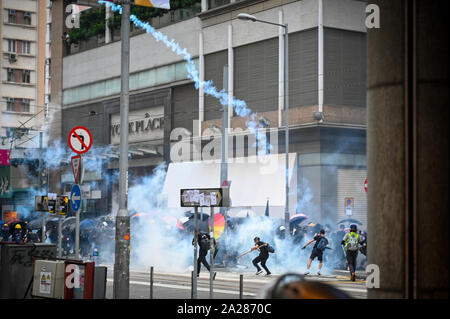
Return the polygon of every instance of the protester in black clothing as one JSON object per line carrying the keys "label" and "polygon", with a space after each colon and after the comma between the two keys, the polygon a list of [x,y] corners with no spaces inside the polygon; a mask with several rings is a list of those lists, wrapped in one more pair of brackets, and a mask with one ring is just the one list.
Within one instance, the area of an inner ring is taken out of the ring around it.
{"label": "protester in black clothing", "polygon": [[328,244],[328,240],[325,237],[325,230],[321,229],[319,233],[314,236],[314,238],[309,241],[306,245],[301,248],[304,249],[313,242],[315,242],[312,252],[308,261],[307,268],[307,272],[305,272],[305,275],[309,274],[309,271],[312,261],[317,257],[320,263],[319,266],[318,275],[321,275],[321,269],[323,265],[323,252]]}
{"label": "protester in black clothing", "polygon": [[[197,241],[199,248],[199,256],[197,260],[197,276],[198,278],[200,273],[201,267],[201,263],[206,267],[208,271],[210,271],[210,267],[206,259],[207,254],[210,249],[211,238],[209,234],[199,232],[198,234]],[[215,239],[214,238],[212,238],[215,247],[217,245]],[[213,278],[214,280],[216,276],[216,272],[214,272]],[[194,244],[194,239],[192,242],[193,246]]]}
{"label": "protester in black clothing", "polygon": [[8,224],[4,224],[2,227],[1,231],[0,232],[0,241],[8,241],[9,235],[10,235],[9,232],[10,232]]}
{"label": "protester in black clothing", "polygon": [[39,243],[40,241],[40,237],[34,232],[30,230],[27,230],[27,232],[25,236],[24,237],[24,242],[29,243]]}
{"label": "protester in black clothing", "polygon": [[259,237],[255,237],[254,240],[255,246],[250,249],[250,251],[252,251],[258,249],[260,253],[252,262],[253,264],[257,269],[256,275],[258,275],[262,273],[262,271],[258,264],[259,263],[261,263],[261,267],[266,271],[266,276],[270,275],[271,273],[267,267],[266,266],[266,262],[269,257],[269,252],[267,243],[261,241]]}
{"label": "protester in black clothing", "polygon": [[22,243],[23,241],[23,237],[22,228],[20,224],[16,224],[14,228],[14,231],[12,237],[12,241],[18,243]]}

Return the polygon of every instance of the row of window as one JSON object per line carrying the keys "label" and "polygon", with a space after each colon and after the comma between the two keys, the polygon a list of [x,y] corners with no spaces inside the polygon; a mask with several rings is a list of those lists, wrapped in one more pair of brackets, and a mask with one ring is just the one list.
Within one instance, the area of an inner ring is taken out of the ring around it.
{"label": "row of window", "polygon": [[18,98],[12,98],[8,97],[7,100],[7,111],[16,112],[24,112],[29,113],[30,111],[30,99]]}
{"label": "row of window", "polygon": [[7,80],[8,82],[25,83],[30,83],[30,75],[31,71],[29,70],[18,69],[8,68],[7,71]]}
{"label": "row of window", "polygon": [[17,53],[30,54],[31,52],[31,42],[22,40],[9,39],[8,42],[8,52]]}
{"label": "row of window", "polygon": [[8,9],[8,23],[18,24],[27,25],[31,25],[31,12],[21,11],[12,9]]}

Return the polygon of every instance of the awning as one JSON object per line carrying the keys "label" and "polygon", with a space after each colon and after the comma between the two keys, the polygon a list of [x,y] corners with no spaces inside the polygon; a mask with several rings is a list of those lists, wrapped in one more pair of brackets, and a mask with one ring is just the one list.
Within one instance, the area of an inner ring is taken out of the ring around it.
{"label": "awning", "polygon": [[[230,195],[232,203],[232,207],[241,207],[254,208],[255,212],[260,215],[259,210],[261,210],[263,215],[268,200],[271,208],[278,207],[276,215],[282,214],[285,204],[285,154],[274,154],[265,156],[262,164],[255,156],[240,158],[233,158],[233,163],[228,163],[228,178],[231,182]],[[169,165],[162,193],[167,195],[168,205],[169,208],[180,208],[180,189],[191,188],[209,188],[220,187],[220,170],[221,166],[220,162],[206,162],[199,161],[193,162],[170,163]],[[292,152],[289,156],[290,206],[290,211],[295,213],[296,197],[297,176],[296,163],[296,154]],[[271,210],[271,217],[282,217],[273,215]]]}

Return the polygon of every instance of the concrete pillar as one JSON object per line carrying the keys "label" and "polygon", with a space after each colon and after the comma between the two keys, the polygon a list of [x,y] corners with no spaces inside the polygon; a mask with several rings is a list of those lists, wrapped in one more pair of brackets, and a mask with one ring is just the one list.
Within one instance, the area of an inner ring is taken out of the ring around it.
{"label": "concrete pillar", "polygon": [[368,118],[367,151],[368,187],[368,264],[377,264],[380,270],[380,289],[369,289],[369,298],[419,298],[448,297],[448,135],[448,49],[445,1],[391,1],[373,1],[380,8],[380,28],[368,29],[367,36],[367,96]]}

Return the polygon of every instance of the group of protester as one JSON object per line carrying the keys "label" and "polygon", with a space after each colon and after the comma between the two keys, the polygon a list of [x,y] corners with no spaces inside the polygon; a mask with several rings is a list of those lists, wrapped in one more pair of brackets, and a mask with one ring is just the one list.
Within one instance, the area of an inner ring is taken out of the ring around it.
{"label": "group of protester", "polygon": [[0,241],[19,243],[37,243],[41,242],[41,235],[39,231],[33,231],[27,227],[27,222],[22,223],[3,224],[0,231]]}
{"label": "group of protester", "polygon": [[[326,237],[327,232],[331,232],[328,225],[324,228],[313,234],[311,239],[303,245],[302,249],[306,249],[309,245],[314,244],[312,251],[307,263],[307,270],[304,275],[310,274],[310,270],[313,260],[317,258],[319,262],[318,271],[317,275],[321,275],[321,271],[324,261],[324,254],[325,250],[330,249],[332,258],[329,260],[334,260],[336,266],[340,264],[341,255],[345,260],[345,268],[350,272],[351,280],[355,281],[355,273],[357,269],[356,263],[358,254],[360,251],[363,255],[367,255],[367,236],[365,232],[358,231],[357,226],[353,223],[347,233],[343,224],[340,228],[340,230],[331,234],[333,244],[330,248],[329,241]],[[271,273],[266,264],[270,254],[275,252],[269,243],[263,241],[258,237],[254,237],[254,245],[248,252],[236,257],[240,257],[250,252],[257,250],[259,251],[259,255],[251,261],[256,269],[256,275],[260,275],[265,270],[265,276],[270,276]],[[206,259],[207,254],[211,247],[211,236],[207,233],[199,233],[197,241],[200,248],[199,255],[197,262],[197,276],[199,276],[202,263],[210,272],[210,267]],[[296,243],[302,243],[308,232],[306,228],[293,232],[293,241]],[[279,239],[286,239],[285,226],[281,226],[278,233]],[[212,247],[216,248],[215,249],[214,257],[217,253],[217,244],[214,238]],[[299,235],[303,231],[303,236]],[[192,244],[195,244],[193,239]],[[213,276],[215,279],[216,273]]]}

